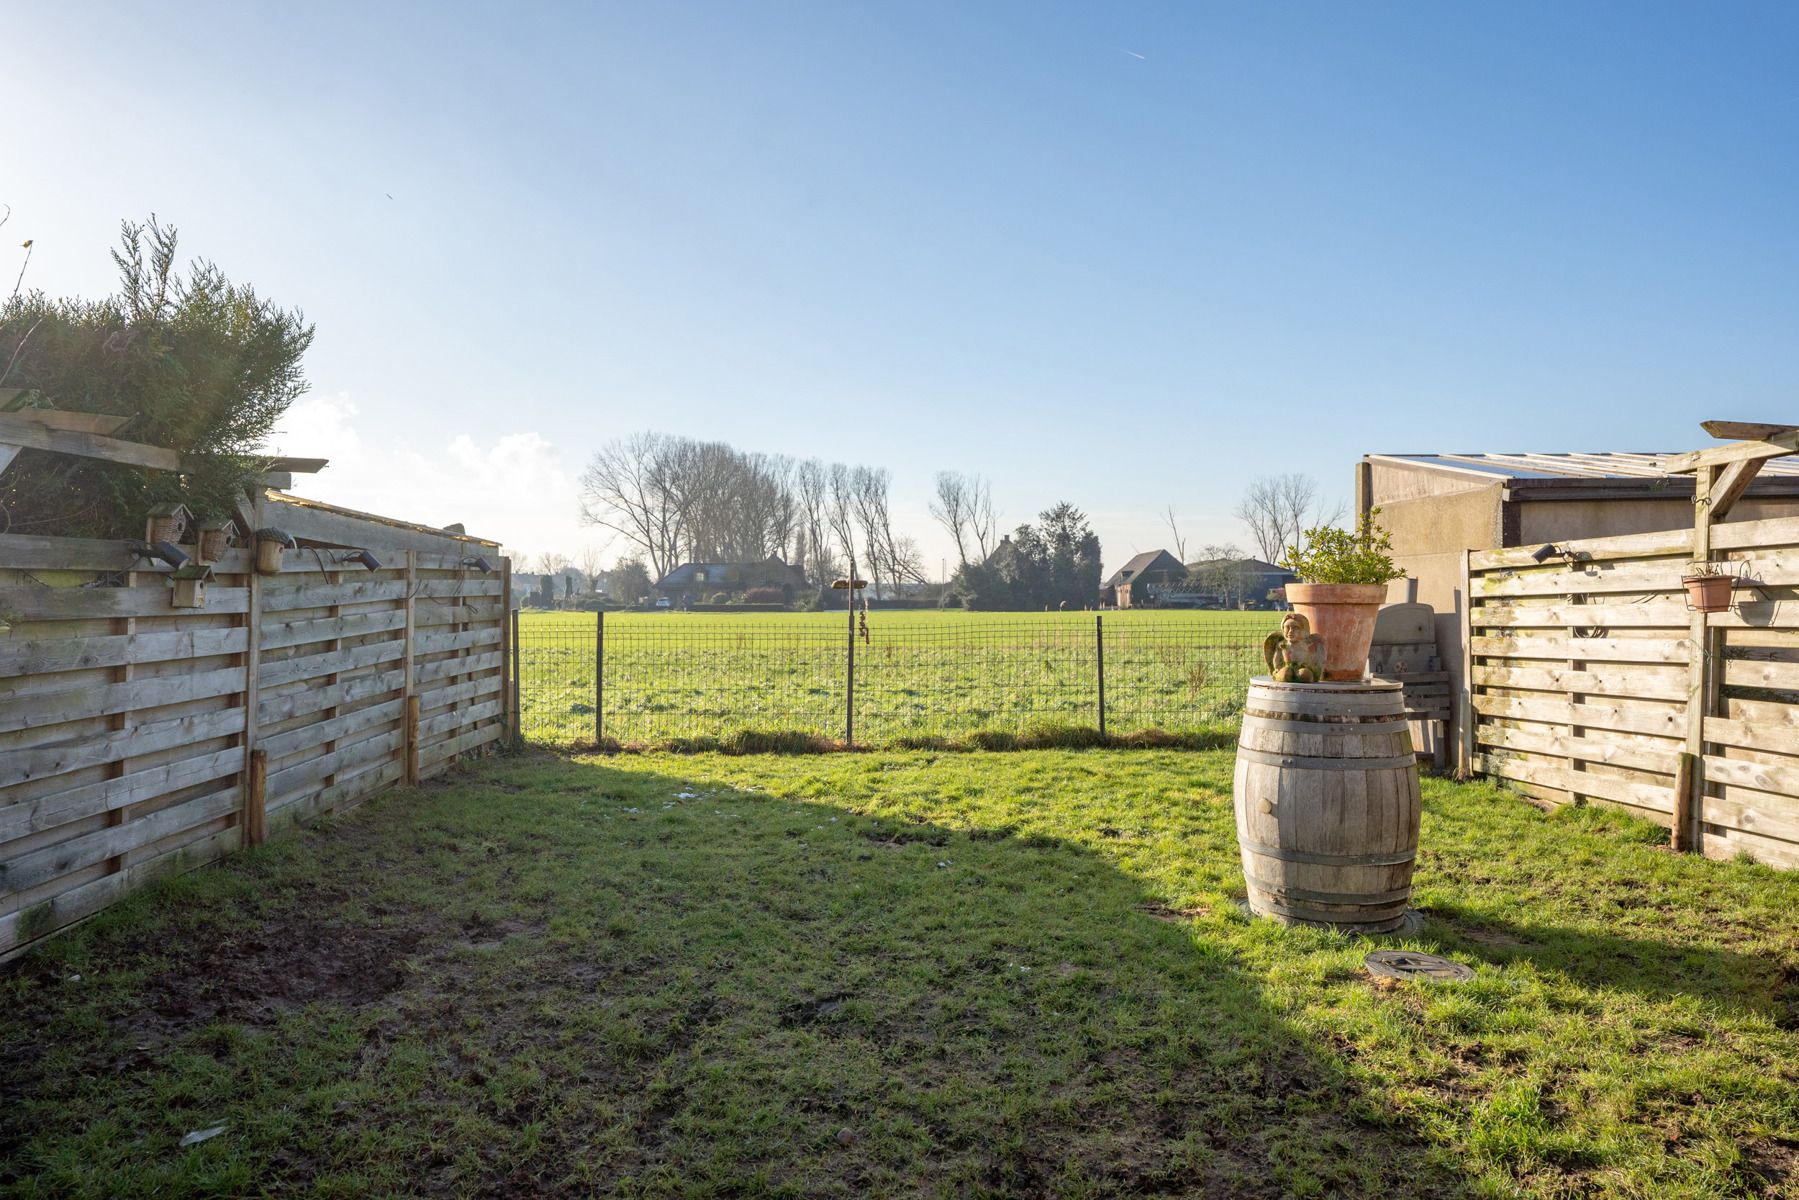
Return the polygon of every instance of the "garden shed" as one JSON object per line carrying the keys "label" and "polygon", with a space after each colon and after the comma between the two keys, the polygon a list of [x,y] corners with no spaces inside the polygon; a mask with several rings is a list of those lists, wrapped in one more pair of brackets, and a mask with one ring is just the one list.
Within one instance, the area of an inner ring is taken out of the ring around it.
{"label": "garden shed", "polygon": [[[1408,577],[1392,584],[1391,601],[1417,600],[1435,609],[1437,648],[1455,691],[1462,691],[1463,578],[1467,553],[1598,538],[1691,529],[1695,478],[1668,470],[1673,454],[1609,451],[1586,453],[1414,453],[1365,455],[1356,466],[1355,499],[1358,514],[1379,507],[1381,524],[1391,532],[1395,560]],[[1733,522],[1799,516],[1799,458],[1775,458],[1766,463],[1730,516]]]}

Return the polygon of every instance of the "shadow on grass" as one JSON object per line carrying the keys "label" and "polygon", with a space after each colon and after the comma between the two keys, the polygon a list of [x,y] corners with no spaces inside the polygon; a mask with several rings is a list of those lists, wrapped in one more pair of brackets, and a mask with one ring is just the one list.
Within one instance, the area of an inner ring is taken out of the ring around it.
{"label": "shadow on grass", "polygon": [[1498,965],[1526,959],[1542,970],[1557,972],[1591,989],[1625,988],[1659,1000],[1682,995],[1768,1017],[1783,1029],[1799,1029],[1799,972],[1778,960],[1714,947],[1648,938],[1623,936],[1599,930],[1512,920],[1486,908],[1441,900],[1422,910],[1428,922],[1424,932],[1441,940],[1452,952],[1461,951]]}
{"label": "shadow on grass", "polygon": [[[0,1179],[97,1194],[184,1194],[254,1179],[257,1188],[495,1195],[1191,1195],[1225,1197],[1462,1195],[1468,1182],[1332,1054],[1302,1037],[1265,1002],[1257,979],[1181,915],[1147,906],[1141,882],[1066,840],[863,816],[832,805],[744,791],[640,763],[535,762],[495,769],[418,800],[392,796],[277,860],[226,865],[290,906],[245,920],[227,890],[143,907],[83,936],[89,971],[148,971],[125,1002],[52,1026],[19,1013],[0,1017],[0,1048],[56,1030],[59,1072],[32,1081],[0,1132],[22,1150]],[[397,956],[391,991],[309,994],[304,1009],[268,1002],[292,946],[270,934],[295,912],[344,941],[372,920]],[[204,1012],[203,1024],[173,1023],[155,1052],[129,1059],[97,1093],[68,1072],[116,1054],[142,1012]],[[200,1122],[228,1121],[232,1133],[179,1152],[174,1139]],[[235,929],[223,954],[185,943],[211,927]],[[199,1010],[170,996],[198,989],[226,1002]]]}

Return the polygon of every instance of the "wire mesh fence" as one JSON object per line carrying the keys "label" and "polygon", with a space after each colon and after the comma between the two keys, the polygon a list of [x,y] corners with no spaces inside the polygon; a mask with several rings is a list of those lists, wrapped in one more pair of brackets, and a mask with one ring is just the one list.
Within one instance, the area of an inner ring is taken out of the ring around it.
{"label": "wire mesh fence", "polygon": [[563,747],[605,741],[646,746],[691,744],[749,733],[795,735],[867,745],[1028,734],[1046,729],[1090,729],[1117,735],[1153,732],[1174,735],[1213,730],[1239,714],[1248,679],[1261,668],[1261,643],[1279,615],[1266,613],[967,614],[876,612],[850,626],[843,613],[769,615],[521,613],[514,643],[520,737]]}

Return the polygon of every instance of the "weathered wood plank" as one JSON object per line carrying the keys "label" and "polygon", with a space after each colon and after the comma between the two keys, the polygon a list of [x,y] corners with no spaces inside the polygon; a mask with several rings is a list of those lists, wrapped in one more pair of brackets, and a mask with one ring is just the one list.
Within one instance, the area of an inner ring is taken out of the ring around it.
{"label": "weathered wood plank", "polygon": [[1794,755],[1799,763],[1799,725],[1790,721],[1779,723],[1754,722],[1717,717],[1707,718],[1705,729],[1706,741],[1718,744],[1769,753]]}
{"label": "weathered wood plank", "polygon": [[403,579],[395,578],[385,579],[377,578],[339,584],[312,583],[298,585],[270,584],[264,588],[263,597],[265,620],[272,624],[276,614],[291,610],[387,601],[401,601],[406,597],[406,585]]}
{"label": "weathered wood plank", "polygon": [[244,674],[240,668],[228,668],[181,675],[153,677],[99,687],[85,687],[15,696],[0,686],[0,731],[34,728],[90,717],[110,715],[232,694],[244,689]]}
{"label": "weathered wood plank", "polygon": [[281,758],[361,730],[367,730],[400,719],[405,703],[398,698],[365,708],[357,709],[326,720],[313,722],[281,733],[263,735],[260,744],[272,758]]}
{"label": "weathered wood plank", "polygon": [[406,622],[405,610],[396,608],[388,611],[359,612],[336,617],[306,618],[281,621],[265,619],[262,628],[261,646],[265,651],[316,642],[403,630]]}
{"label": "weathered wood plank", "polygon": [[291,682],[401,660],[406,647],[398,638],[393,640],[327,652],[277,660],[265,658],[260,663],[259,687],[268,688]]}
{"label": "weathered wood plank", "polygon": [[396,669],[367,675],[355,676],[324,687],[312,686],[259,697],[258,720],[260,724],[271,725],[334,706],[351,704],[401,690],[403,683],[403,672]]}
{"label": "weathered wood plank", "polygon": [[235,787],[218,789],[147,815],[136,816],[127,823],[110,826],[85,835],[52,844],[36,851],[0,861],[0,891],[17,893],[42,884],[57,877],[119,855],[235,811],[239,802]]}
{"label": "weathered wood plank", "polygon": [[[241,706],[130,726],[123,730],[83,734],[71,739],[0,753],[0,788],[32,780],[51,777],[84,768],[117,762],[132,756],[145,756],[173,748],[237,734],[244,729],[245,713]],[[7,802],[0,793],[0,806]]]}
{"label": "weathered wood plank", "polygon": [[470,655],[416,666],[414,676],[415,684],[421,685],[453,675],[475,673],[503,667],[503,656],[497,651],[475,655]]}
{"label": "weathered wood plank", "polygon": [[1476,628],[1570,627],[1579,628],[1652,628],[1684,631],[1689,624],[1689,614],[1683,602],[1670,599],[1651,601],[1639,604],[1605,604],[1583,605],[1557,604],[1478,604],[1471,613],[1471,624]]}
{"label": "weathered wood plank", "polygon": [[234,775],[241,767],[242,750],[232,747],[81,785],[30,800],[0,803],[0,843],[110,811],[137,804],[193,786]]}
{"label": "weathered wood plank", "polygon": [[1723,683],[1727,686],[1782,690],[1799,688],[1799,662],[1781,662],[1744,659],[1729,659],[1724,662]]}
{"label": "weathered wood plank", "polygon": [[1507,778],[1529,782],[1567,792],[1625,805],[1666,825],[1670,818],[1673,806],[1673,781],[1671,776],[1666,786],[1651,785],[1596,772],[1577,772],[1554,762],[1527,758],[1512,752],[1493,752],[1482,756],[1484,772]]}
{"label": "weathered wood plank", "polygon": [[1479,636],[1472,639],[1474,654],[1496,658],[1556,660],[1685,665],[1688,660],[1689,648],[1685,638],[1661,637],[1619,638],[1575,638],[1551,634],[1539,635]]}
{"label": "weathered wood plank", "polygon": [[0,587],[0,616],[12,620],[69,620],[85,618],[115,618],[176,615],[188,611],[210,614],[233,614],[245,611],[249,597],[246,588],[209,585],[203,610],[173,610],[168,584],[160,580],[153,585],[129,587]]}
{"label": "weathered wood plank", "polygon": [[418,633],[415,638],[415,656],[465,650],[497,644],[502,640],[497,625],[451,633]]}
{"label": "weathered wood plank", "polygon": [[0,677],[161,662],[241,652],[247,644],[247,633],[241,628],[200,628],[189,630],[138,633],[98,637],[81,636],[19,640],[0,638]]}
{"label": "weathered wood plank", "polygon": [[319,785],[334,773],[354,765],[364,764],[383,757],[396,756],[403,743],[403,731],[397,729],[346,744],[328,754],[320,755],[270,775],[268,783],[269,806],[272,810],[289,802],[302,791]]}
{"label": "weathered wood plank", "polygon": [[215,833],[74,888],[20,910],[0,917],[0,962],[16,956],[37,939],[96,914],[130,892],[153,881],[205,865],[238,848],[239,832],[234,828]]}
{"label": "weathered wood plank", "polygon": [[1478,686],[1551,692],[1568,692],[1657,699],[1682,700],[1688,695],[1684,671],[1637,664],[1608,664],[1602,667],[1583,670],[1549,666],[1511,668],[1476,665],[1472,670],[1472,682]]}
{"label": "weathered wood plank", "polygon": [[504,732],[503,722],[496,721],[444,742],[425,748],[421,754],[421,777],[427,777],[457,757],[471,752],[500,738]]}
{"label": "weathered wood plank", "polygon": [[469,726],[500,717],[503,712],[503,705],[497,694],[494,699],[478,704],[450,710],[419,722],[419,737],[427,744]]}
{"label": "weathered wood plank", "polygon": [[279,497],[265,493],[250,502],[256,527],[274,526],[299,539],[340,547],[386,547],[401,551],[410,549],[451,556],[494,553],[496,544],[473,538],[462,538],[446,532],[351,510],[305,502],[296,497]]}
{"label": "weathered wood plank", "polygon": [[[1558,548],[1575,552],[1582,562],[1602,562],[1683,554],[1690,548],[1690,528],[1606,538],[1565,540],[1555,543]],[[1542,543],[1522,547],[1476,551],[1470,557],[1471,570],[1481,573],[1496,569],[1533,567],[1538,565],[1532,557]]]}
{"label": "weathered wood plank", "polygon": [[1482,744],[1536,754],[1545,757],[1604,764],[1674,776],[1680,747],[1674,743],[1661,747],[1645,742],[1631,741],[1609,736],[1586,738],[1548,729],[1529,730],[1483,723],[1479,731],[1479,739]]}
{"label": "weathered wood plank", "polygon": [[1505,697],[1476,693],[1474,707],[1483,717],[1544,722],[1636,734],[1660,736],[1678,740],[1684,735],[1685,717],[1682,709],[1635,704],[1627,700],[1611,701],[1591,700],[1578,704],[1572,703],[1564,696],[1530,697]]}

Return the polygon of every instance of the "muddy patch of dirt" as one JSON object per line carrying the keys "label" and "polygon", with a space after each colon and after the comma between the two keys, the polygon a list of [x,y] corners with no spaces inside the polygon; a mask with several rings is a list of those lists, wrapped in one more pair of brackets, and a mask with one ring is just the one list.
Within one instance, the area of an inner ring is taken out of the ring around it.
{"label": "muddy patch of dirt", "polygon": [[217,1019],[252,1025],[271,1024],[282,1014],[319,1001],[353,1007],[374,1003],[404,985],[406,958],[420,942],[423,931],[402,925],[362,922],[335,924],[303,916],[278,915],[210,943],[185,949],[168,968],[143,983],[141,1019],[175,1033]]}

